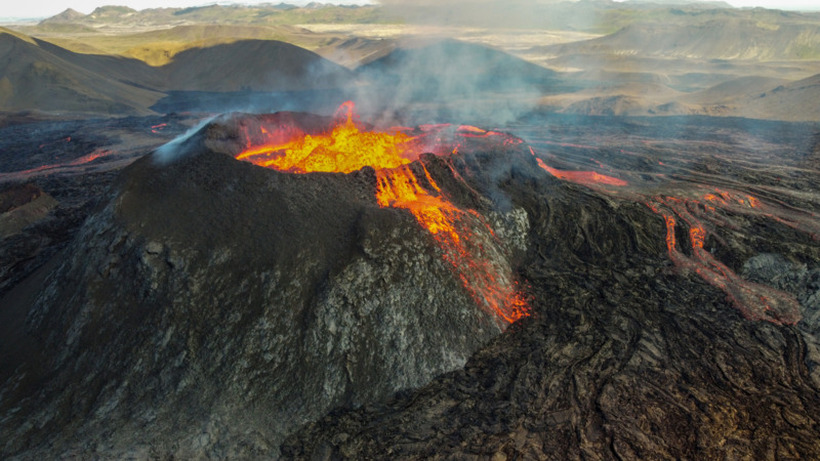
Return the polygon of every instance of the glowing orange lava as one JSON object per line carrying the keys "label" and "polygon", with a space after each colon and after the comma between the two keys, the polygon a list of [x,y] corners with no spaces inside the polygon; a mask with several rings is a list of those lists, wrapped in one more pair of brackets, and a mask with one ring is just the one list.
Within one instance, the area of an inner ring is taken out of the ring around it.
{"label": "glowing orange lava", "polygon": [[269,168],[296,173],[319,172],[338,172],[349,173],[370,165],[374,169],[394,168],[409,163],[414,159],[407,156],[412,148],[411,142],[413,138],[401,132],[387,133],[361,131],[354,121],[353,102],[346,102],[337,113],[337,118],[341,112],[344,116],[344,121],[336,125],[330,134],[308,135],[277,139],[265,144],[249,147],[235,158]]}
{"label": "glowing orange lava", "polygon": [[11,172],[7,173],[0,173],[0,180],[12,179],[17,180],[25,179],[32,176],[57,172],[64,172],[74,170],[98,159],[112,155],[115,151],[104,149],[97,149],[91,153],[70,161],[62,163],[48,164],[39,166],[31,169]]}
{"label": "glowing orange lava", "polygon": [[[430,173],[423,164],[419,165],[424,175],[417,175],[409,165],[421,152],[430,151],[418,138],[405,134],[406,128],[396,129],[392,133],[365,131],[354,120],[353,103],[347,102],[337,112],[337,122],[331,132],[311,135],[294,128],[279,129],[275,134],[262,128],[266,143],[250,146],[235,157],[264,167],[295,173],[322,172],[336,172],[349,173],[367,166],[374,167],[377,178],[376,199],[379,206],[406,209],[435,238],[444,257],[474,299],[504,321],[513,322],[530,314],[528,305],[514,287],[511,271],[497,247],[492,229],[479,214],[471,210],[462,210],[446,199]],[[500,133],[490,132],[474,127],[461,127],[456,131],[464,136],[492,136]],[[427,125],[420,127],[422,133],[435,132],[450,125]]]}
{"label": "glowing orange lava", "polygon": [[595,184],[599,184],[619,187],[628,185],[628,182],[614,177],[605,175],[592,171],[572,171],[558,170],[549,166],[545,163],[540,158],[536,158],[537,164],[543,169],[555,177],[563,180],[585,185]]}
{"label": "glowing orange lava", "polygon": [[[756,197],[731,191],[715,189],[701,196],[703,200],[668,196],[657,197],[647,203],[651,210],[664,218],[666,229],[666,244],[669,256],[677,268],[685,272],[694,272],[705,281],[725,292],[729,301],[747,318],[753,320],[765,320],[778,324],[794,324],[801,319],[798,301],[789,294],[764,285],[754,283],[741,278],[704,248],[708,234],[706,222],[719,226],[728,225],[716,212],[718,208],[739,213],[761,213],[791,227],[802,228],[798,223],[767,212],[768,208]],[[557,178],[599,189],[601,185],[624,187],[628,185],[627,181],[590,171],[563,171],[551,167],[536,156],[537,165]],[[687,256],[678,249],[676,231],[678,218],[688,225],[689,238],[693,255]],[[631,197],[637,197],[628,191],[622,194],[616,191],[608,191],[609,194]],[[534,157],[536,152],[530,147],[530,151]]]}
{"label": "glowing orange lava", "polygon": [[[663,216],[666,226],[666,240],[669,257],[678,268],[695,273],[708,283],[725,292],[730,302],[749,320],[765,320],[778,324],[796,324],[801,318],[798,302],[789,294],[773,288],[743,279],[704,248],[707,235],[706,227],[689,211],[698,208],[691,205],[691,201],[673,197],[657,197],[655,201],[646,203],[654,212]],[[688,224],[690,244],[692,249],[692,257],[687,256],[678,250],[675,231],[677,224],[676,216]],[[728,193],[718,194],[707,194],[704,198],[709,201],[727,200],[734,195]],[[758,207],[759,201],[753,197],[747,196],[741,202]]]}

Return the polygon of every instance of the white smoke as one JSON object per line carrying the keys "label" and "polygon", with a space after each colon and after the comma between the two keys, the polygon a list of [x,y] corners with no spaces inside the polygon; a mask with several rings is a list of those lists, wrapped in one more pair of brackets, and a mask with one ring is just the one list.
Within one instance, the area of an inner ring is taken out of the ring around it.
{"label": "white smoke", "polygon": [[196,133],[218,116],[211,116],[201,121],[181,135],[169,142],[161,146],[154,152],[152,157],[154,162],[159,165],[166,165],[173,162],[182,157],[185,152],[184,143],[192,137]]}

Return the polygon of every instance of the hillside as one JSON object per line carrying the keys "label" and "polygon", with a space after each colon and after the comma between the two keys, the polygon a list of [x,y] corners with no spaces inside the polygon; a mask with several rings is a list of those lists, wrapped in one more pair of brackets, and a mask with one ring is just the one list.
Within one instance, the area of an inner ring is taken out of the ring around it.
{"label": "hillside", "polygon": [[739,102],[740,113],[754,114],[761,118],[774,118],[782,120],[801,121],[813,121],[820,120],[820,107],[817,103],[820,99],[820,74],[798,81],[776,86],[763,93],[748,96]]}
{"label": "hillside", "polygon": [[383,56],[357,68],[356,72],[368,86],[357,94],[356,98],[367,110],[404,117],[410,115],[412,110],[423,108],[423,117],[434,119],[457,119],[467,123],[477,123],[481,120],[509,121],[530,110],[540,94],[563,84],[555,72],[491,47],[452,40],[405,43]]}
{"label": "hillside", "polygon": [[216,45],[232,43],[241,40],[275,40],[290,43],[308,49],[312,49],[324,44],[327,39],[300,28],[289,26],[251,26],[229,25],[209,25],[191,24],[166,29],[119,36],[116,40],[108,40],[104,45],[109,53],[114,53],[139,59],[153,66],[162,66],[172,61],[175,55],[191,48],[204,48]]}
{"label": "hillside", "polygon": [[554,72],[493,48],[451,40],[408,44],[358,68],[357,72],[364,77],[383,85],[427,99],[461,97],[479,91],[497,91],[541,87],[549,84],[557,76]]}
{"label": "hillside", "polygon": [[686,102],[698,104],[711,104],[730,103],[753,94],[756,95],[765,92],[788,82],[788,80],[755,76],[749,76],[730,80],[719,84],[707,89],[685,95],[680,99]]}
{"label": "hillside", "polygon": [[30,110],[104,113],[118,115],[150,112],[147,108],[161,97],[160,93],[121,82],[109,75],[100,74],[91,69],[84,68],[81,62],[73,62],[68,55],[60,56],[38,45],[8,33],[0,32],[0,61],[8,63],[4,69],[0,81],[0,110],[11,111]]}

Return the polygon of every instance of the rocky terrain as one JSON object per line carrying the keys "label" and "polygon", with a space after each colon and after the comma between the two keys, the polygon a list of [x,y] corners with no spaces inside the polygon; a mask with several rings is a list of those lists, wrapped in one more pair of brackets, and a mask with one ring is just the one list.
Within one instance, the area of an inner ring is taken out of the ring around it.
{"label": "rocky terrain", "polygon": [[680,5],[600,1],[543,4],[480,2],[461,15],[462,2],[385,2],[381,7],[222,6],[137,11],[107,6],[87,16],[70,10],[41,24],[0,29],[0,57],[11,63],[0,72],[0,459],[142,459],[812,459],[820,457],[820,150],[817,14],[730,9],[717,2]]}

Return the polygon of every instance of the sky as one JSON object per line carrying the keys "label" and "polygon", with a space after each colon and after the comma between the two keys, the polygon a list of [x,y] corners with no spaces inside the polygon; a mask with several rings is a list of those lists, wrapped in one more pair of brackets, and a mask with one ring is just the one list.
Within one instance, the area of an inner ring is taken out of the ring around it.
{"label": "sky", "polygon": [[[202,0],[63,0],[31,0],[27,1],[11,0],[3,0],[0,10],[0,18],[43,18],[55,15],[68,8],[72,8],[82,13],[88,14],[98,6],[109,5],[125,5],[138,10],[149,8],[166,7],[187,7],[215,3],[214,1]],[[758,6],[768,8],[820,11],[820,0],[728,0],[727,3],[737,7],[747,7]],[[287,3],[300,4],[310,3],[309,0],[266,0],[264,1],[249,1],[236,3],[277,3],[283,1]],[[365,4],[376,2],[368,0],[324,0],[325,3]]]}

